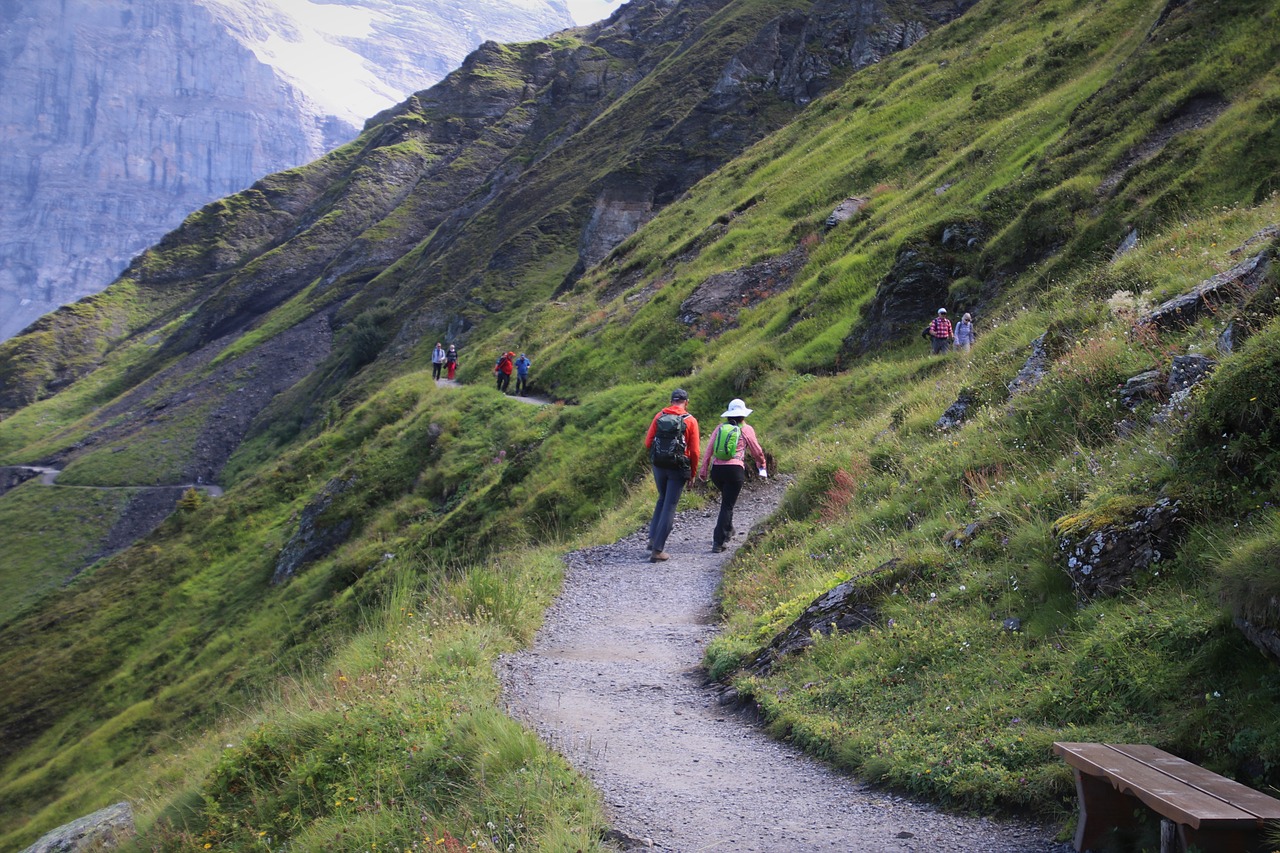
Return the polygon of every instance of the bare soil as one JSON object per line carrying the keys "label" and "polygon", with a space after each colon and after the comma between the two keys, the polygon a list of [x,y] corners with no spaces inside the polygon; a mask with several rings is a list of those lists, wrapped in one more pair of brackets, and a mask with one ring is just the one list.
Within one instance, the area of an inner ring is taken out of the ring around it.
{"label": "bare soil", "polygon": [[722,572],[746,531],[776,509],[784,486],[773,479],[744,488],[734,515],[738,534],[724,554],[709,551],[716,506],[680,513],[667,547],[670,562],[650,564],[643,529],[617,542],[568,554],[564,589],[530,649],[503,658],[498,666],[509,711],[562,753],[602,791],[622,847],[652,846],[675,851],[860,851],[884,853],[915,851],[982,851],[986,853],[1062,853],[1070,848],[1053,841],[1054,829],[1033,824],[957,816],[862,783],[767,737],[748,714],[720,704],[722,692],[705,685],[700,663],[705,645],[717,633],[715,599]]}

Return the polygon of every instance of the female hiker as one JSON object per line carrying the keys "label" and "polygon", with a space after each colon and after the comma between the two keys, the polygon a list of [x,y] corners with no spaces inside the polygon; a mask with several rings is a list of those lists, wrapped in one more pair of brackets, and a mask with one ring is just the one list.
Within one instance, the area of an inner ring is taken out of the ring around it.
{"label": "female hiker", "polygon": [[458,361],[458,356],[455,345],[451,344],[448,348],[446,355],[445,361],[447,369],[447,376],[448,380],[454,380]]}
{"label": "female hiker", "polygon": [[710,469],[710,479],[721,492],[721,504],[713,535],[712,552],[723,552],[726,548],[725,542],[733,535],[733,510],[745,480],[745,457],[748,449],[762,478],[767,477],[766,459],[753,428],[743,421],[754,411],[746,407],[743,400],[736,398],[730,401],[728,409],[720,416],[728,421],[716,427],[711,435],[699,469],[698,479],[705,481]]}

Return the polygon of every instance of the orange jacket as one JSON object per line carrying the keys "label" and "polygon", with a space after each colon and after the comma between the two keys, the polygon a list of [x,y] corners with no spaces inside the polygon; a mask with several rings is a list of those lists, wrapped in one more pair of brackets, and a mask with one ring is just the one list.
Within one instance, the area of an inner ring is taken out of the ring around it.
{"label": "orange jacket", "polygon": [[692,478],[697,470],[700,457],[700,446],[699,426],[696,418],[688,414],[686,404],[682,402],[669,405],[655,415],[647,432],[644,444],[646,450],[651,448],[656,432],[656,421],[663,414],[671,414],[688,415],[685,420],[685,429],[686,455],[690,461],[690,478]]}

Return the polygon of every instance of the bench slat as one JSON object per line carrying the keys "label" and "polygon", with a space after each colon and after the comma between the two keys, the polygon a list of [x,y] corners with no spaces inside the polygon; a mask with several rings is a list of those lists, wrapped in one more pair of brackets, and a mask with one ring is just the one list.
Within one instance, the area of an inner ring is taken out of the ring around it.
{"label": "bench slat", "polygon": [[1180,774],[1189,766],[1223,781],[1231,781],[1154,748],[1137,745],[1113,745],[1085,743],[1055,743],[1054,748],[1068,763],[1084,772],[1105,777],[1123,793],[1134,796],[1164,816],[1195,828],[1206,826],[1256,826],[1260,817],[1180,779]]}
{"label": "bench slat", "polygon": [[1227,801],[1238,808],[1264,820],[1280,820],[1280,800],[1159,749],[1148,745],[1127,745],[1110,745],[1116,750],[1168,773],[1209,794]]}

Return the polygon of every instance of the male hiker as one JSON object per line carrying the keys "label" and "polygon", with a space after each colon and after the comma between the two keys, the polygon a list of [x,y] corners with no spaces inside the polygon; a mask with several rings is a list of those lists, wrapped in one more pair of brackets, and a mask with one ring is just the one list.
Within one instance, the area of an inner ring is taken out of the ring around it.
{"label": "male hiker", "polygon": [[516,378],[516,394],[523,395],[527,395],[527,381],[529,369],[532,363],[530,359],[522,352],[515,362]]}
{"label": "male hiker", "polygon": [[438,342],[433,349],[432,360],[432,365],[433,379],[438,381],[441,377],[442,369],[446,359],[446,353],[441,343]]}
{"label": "male hiker", "polygon": [[946,316],[946,308],[939,308],[936,316],[927,327],[926,332],[931,342],[932,354],[946,353],[950,348],[953,331],[951,322]]}
{"label": "male hiker", "polygon": [[676,509],[685,484],[690,481],[698,468],[700,441],[697,420],[687,412],[688,395],[685,390],[677,388],[671,394],[671,403],[655,415],[646,435],[645,446],[649,452],[657,493],[657,499],[653,516],[649,525],[649,539],[650,561],[654,563],[670,559],[664,548],[673,526]]}

